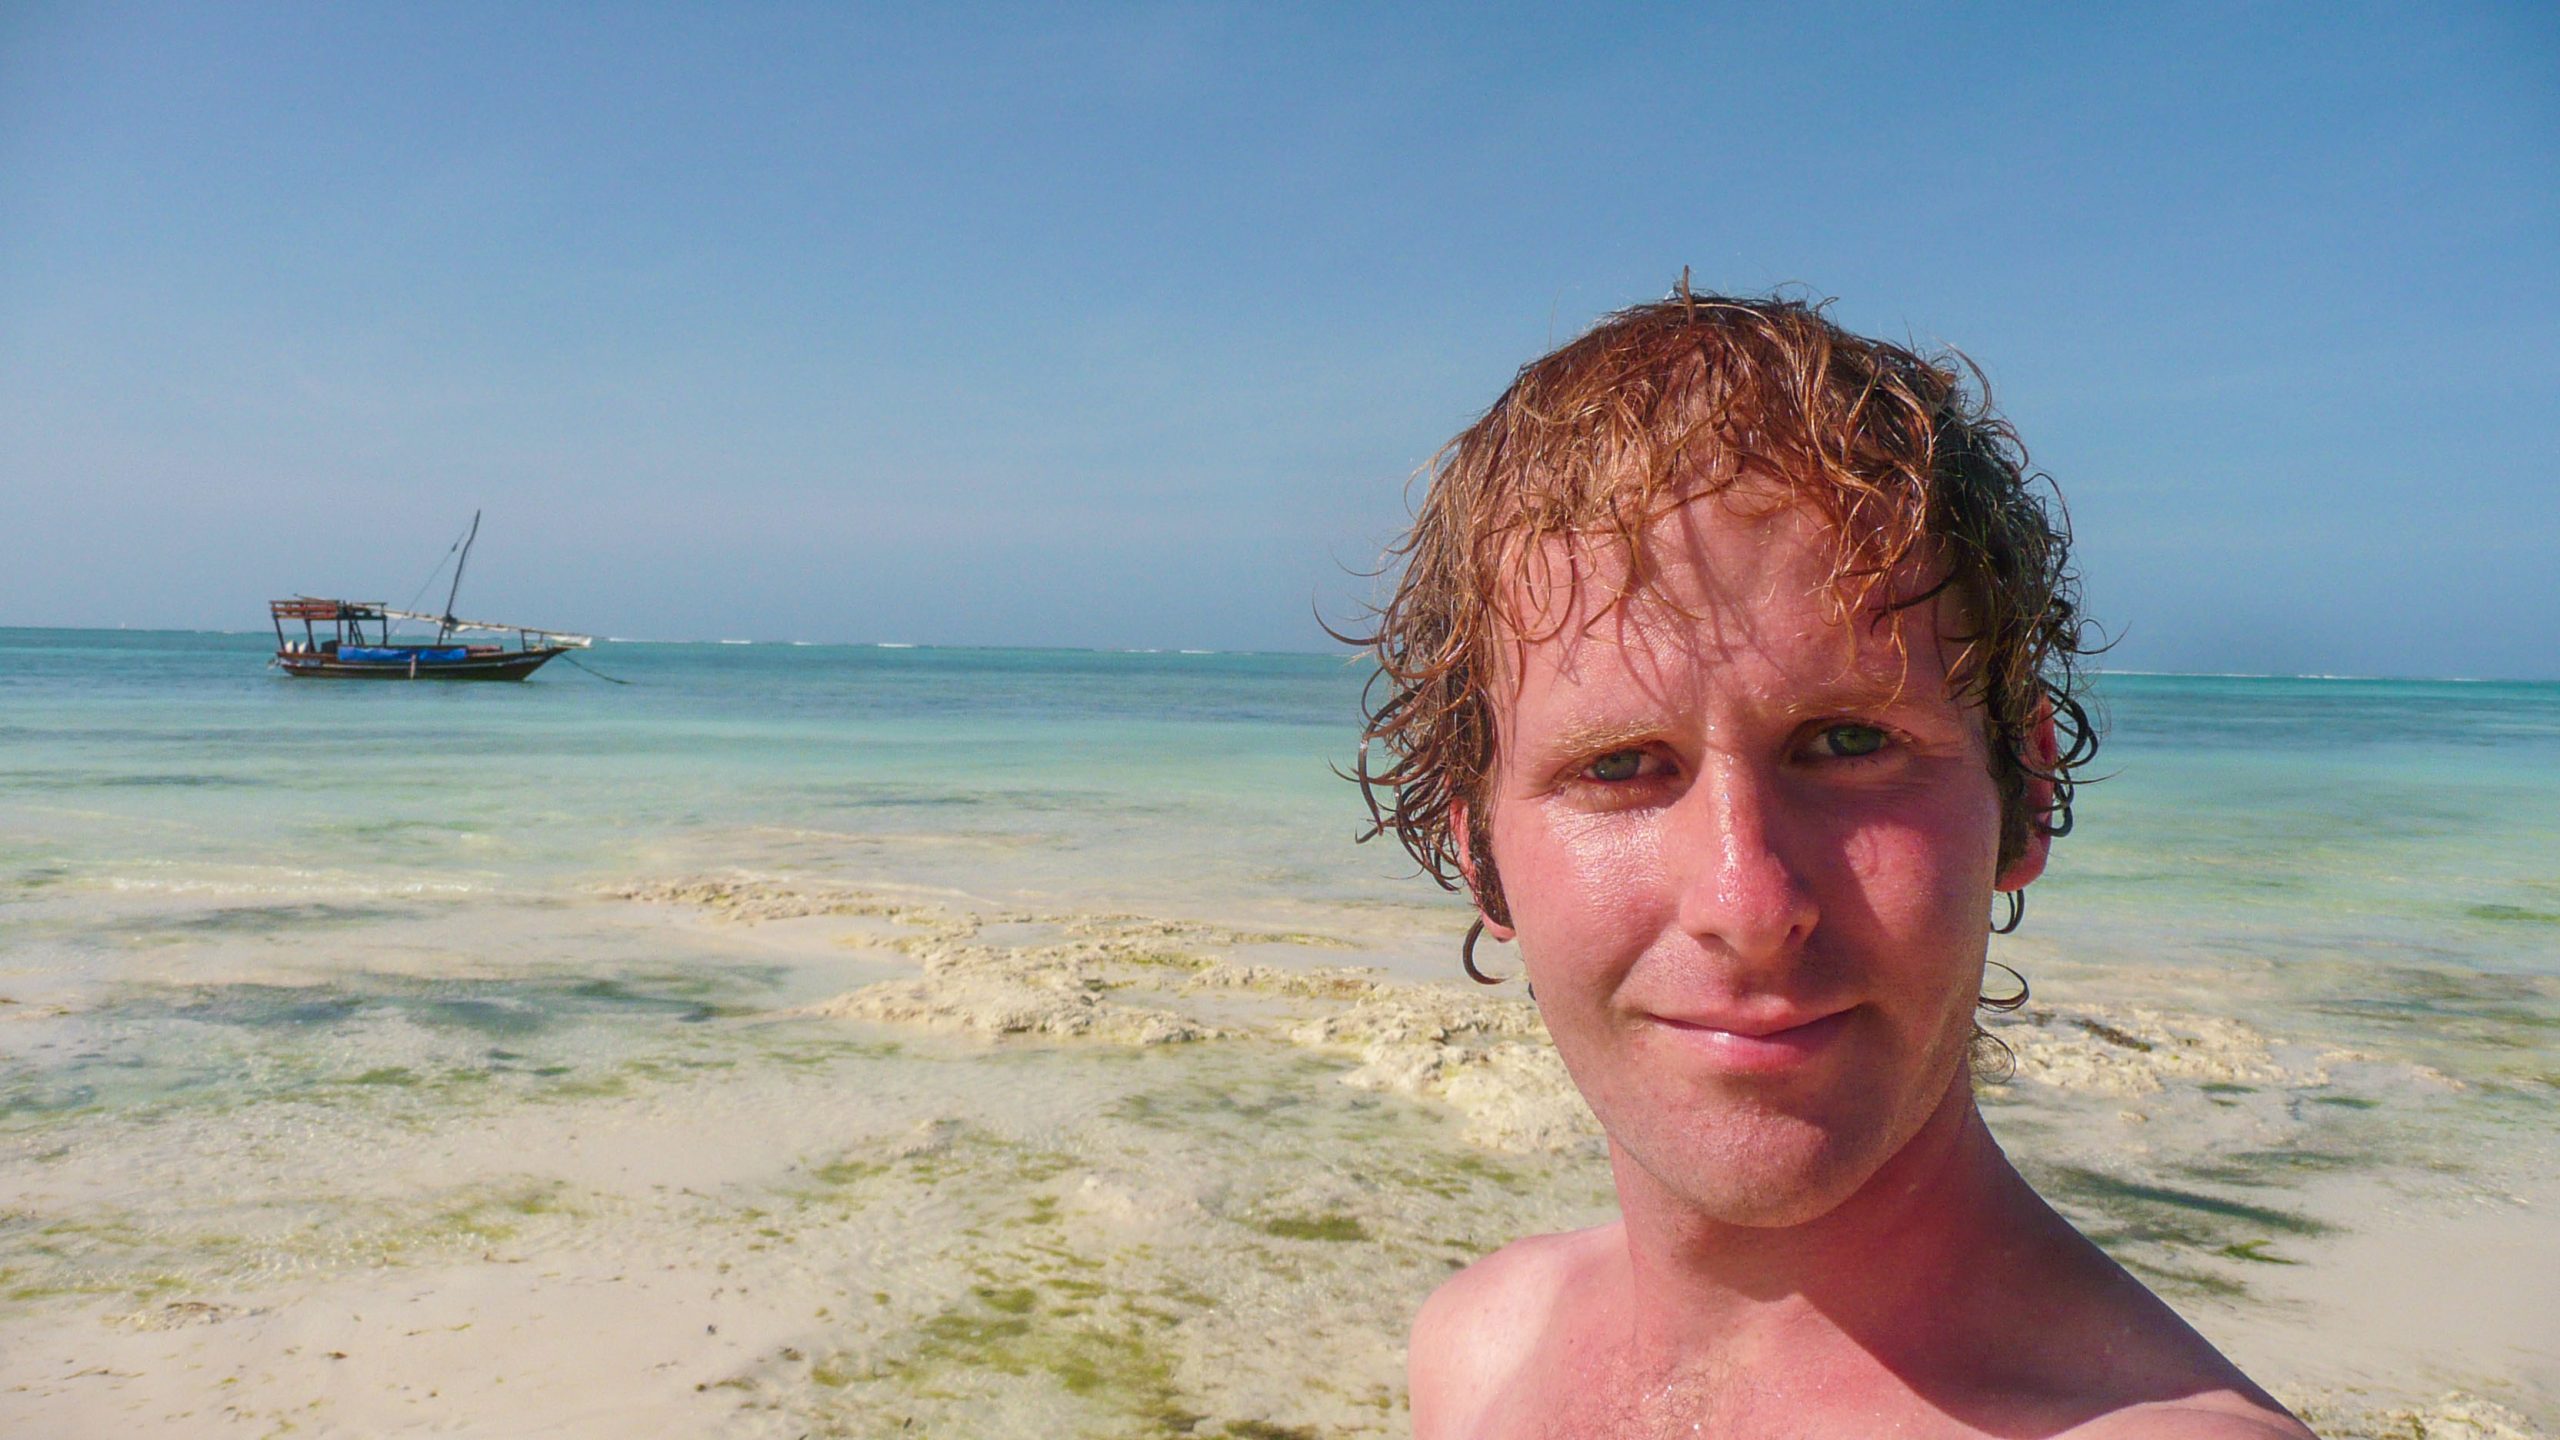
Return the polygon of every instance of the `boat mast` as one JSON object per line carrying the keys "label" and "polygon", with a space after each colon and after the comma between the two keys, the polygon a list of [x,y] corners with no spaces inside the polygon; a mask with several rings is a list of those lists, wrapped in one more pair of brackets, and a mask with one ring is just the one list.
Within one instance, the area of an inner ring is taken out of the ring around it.
{"label": "boat mast", "polygon": [[455,625],[454,605],[471,545],[476,536],[482,513],[476,509],[470,529],[463,542],[445,607],[439,624],[438,645],[442,644],[450,637]]}

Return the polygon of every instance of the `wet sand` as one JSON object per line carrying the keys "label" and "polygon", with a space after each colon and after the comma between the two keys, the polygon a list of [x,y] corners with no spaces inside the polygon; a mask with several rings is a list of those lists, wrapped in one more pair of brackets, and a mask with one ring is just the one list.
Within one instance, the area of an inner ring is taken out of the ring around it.
{"label": "wet sand", "polygon": [[[12,1118],[0,1226],[0,1430],[25,1435],[1168,1435],[1275,1437],[1403,1434],[1402,1333],[1416,1303],[1454,1268],[1510,1238],[1608,1217],[1598,1139],[1518,988],[1460,985],[1431,911],[1211,917],[1010,909],[955,894],[716,872],[444,919],[432,903],[293,917],[291,944],[199,905],[136,910],[135,925],[192,925],[186,983],[21,965],[0,992],[0,1051],[85,1089]],[[2531,1050],[2282,1025],[2254,979],[2096,969],[2032,947],[2016,952],[2040,998],[1996,1025],[2015,1069],[1983,1094],[1992,1125],[2040,1189],[2330,1437],[2518,1437],[2555,1429],[2560,1222]],[[193,1039],[150,1063],[202,1072],[131,1105],[95,1103],[143,1023]],[[2554,997],[2532,985],[2511,1004],[2545,1024]]]}

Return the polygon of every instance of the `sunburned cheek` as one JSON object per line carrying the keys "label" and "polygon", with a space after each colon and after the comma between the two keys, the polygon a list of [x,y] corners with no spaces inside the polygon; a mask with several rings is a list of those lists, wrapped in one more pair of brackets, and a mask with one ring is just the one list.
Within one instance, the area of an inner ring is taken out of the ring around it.
{"label": "sunburned cheek", "polygon": [[1849,872],[1859,878],[1865,886],[1932,889],[1971,867],[1969,857],[1927,826],[1876,824],[1862,827],[1843,840],[1839,853]]}
{"label": "sunburned cheek", "polygon": [[1534,829],[1524,826],[1506,833],[1498,824],[1494,837],[1497,862],[1526,959],[1534,969],[1565,963],[1582,970],[1603,969],[1641,947],[1642,938],[1661,923],[1655,902],[1664,895],[1660,850],[1652,827],[1621,816],[1569,816]]}
{"label": "sunburned cheek", "polygon": [[1872,955],[1891,957],[1873,977],[1902,996],[1889,1010],[1899,1041],[1912,1052],[1911,1067],[1920,1073],[1939,1074],[1960,1063],[1970,1039],[1975,988],[1987,949],[1996,838],[1984,839],[1964,829],[1949,834],[1918,826],[1874,830],[1859,837],[1849,853],[1862,878],[1863,903],[1856,912],[1875,930],[1866,936]]}
{"label": "sunburned cheek", "polygon": [[1912,796],[1907,803],[1879,805],[1860,814],[1842,835],[1838,849],[1854,874],[1869,877],[1895,876],[1900,882],[1933,888],[1969,885],[1978,871],[1986,881],[1996,866],[1999,819],[1998,801],[1987,780],[1955,798],[1942,793]]}

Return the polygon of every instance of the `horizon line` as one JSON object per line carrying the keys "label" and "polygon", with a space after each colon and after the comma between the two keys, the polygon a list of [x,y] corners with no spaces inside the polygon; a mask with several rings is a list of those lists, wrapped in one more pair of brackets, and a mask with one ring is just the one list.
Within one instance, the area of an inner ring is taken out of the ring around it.
{"label": "horizon line", "polygon": [[[925,641],[764,639],[714,636],[688,639],[598,635],[595,644],[916,650],[983,651],[1027,651],[1060,653],[1206,656],[1279,656],[1356,660],[1364,651],[1170,646],[1127,646]],[[2312,681],[2342,683],[2403,683],[2560,685],[2560,676],[2545,677],[2139,669],[2091,667],[2086,673],[2095,676],[2139,678]],[[0,632],[197,635],[252,638],[269,633],[261,630],[119,625],[59,626],[0,624]]]}

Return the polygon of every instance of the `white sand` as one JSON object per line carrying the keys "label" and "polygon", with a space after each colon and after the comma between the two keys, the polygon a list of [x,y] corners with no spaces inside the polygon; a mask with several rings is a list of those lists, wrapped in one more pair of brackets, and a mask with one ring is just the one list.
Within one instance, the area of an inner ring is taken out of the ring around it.
{"label": "white sand", "polygon": [[[729,1004],[623,1041],[610,1027],[496,1042],[386,1025],[352,1031],[255,1104],[156,1104],[8,1131],[0,1236],[0,1430],[15,1435],[1369,1435],[1402,1434],[1401,1335],[1414,1304],[1454,1266],[1516,1234],[1594,1222],[1608,1205],[1595,1134],[1519,991],[1420,983],[1362,936],[1264,931],[1162,917],[1013,913],[955,901],[718,877],[635,888],[470,951],[474,971],[545,983],[682,945]],[[2417,1139],[2476,1098],[2430,1067],[2207,1016],[2120,979],[2002,1022],[2018,1073],[1985,1099],[1995,1127],[2048,1193],[2333,1437],[2530,1437],[2554,1426],[2560,1204],[2543,1155],[2428,1150]],[[112,989],[68,984],[1,1011],[12,1055],[57,1041]],[[289,985],[306,962],[244,949],[203,959],[202,986]],[[424,936],[391,971],[430,976],[457,957],[449,936]],[[574,956],[536,942],[556,922]]]}

